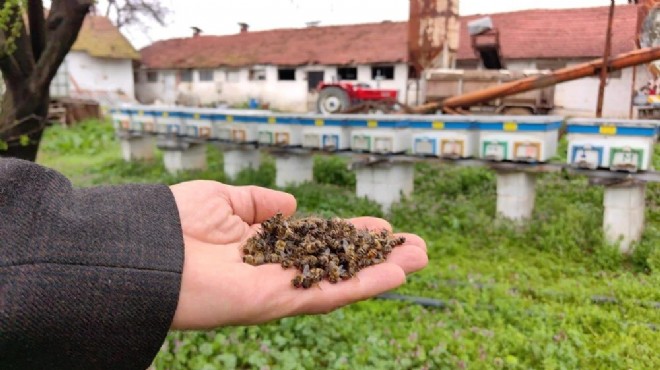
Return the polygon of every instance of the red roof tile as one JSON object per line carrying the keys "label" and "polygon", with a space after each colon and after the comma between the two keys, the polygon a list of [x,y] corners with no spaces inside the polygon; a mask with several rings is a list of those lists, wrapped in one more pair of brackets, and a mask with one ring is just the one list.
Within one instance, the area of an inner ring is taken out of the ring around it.
{"label": "red roof tile", "polygon": [[[500,32],[501,51],[505,59],[602,57],[604,49],[609,7],[594,7],[575,9],[540,9],[494,14],[490,15],[494,25]],[[634,5],[622,5],[615,8],[612,31],[612,54],[615,55],[635,49],[635,44],[638,8]],[[461,18],[461,24],[458,60],[477,59],[471,48],[466,23],[485,15],[474,15]]]}
{"label": "red roof tile", "polygon": [[[315,27],[298,29],[281,29],[222,36],[202,36],[159,41],[141,50],[143,64],[148,68],[210,68],[222,66],[241,66],[258,64],[293,65],[318,64],[336,65],[407,62],[407,22],[384,22],[355,25]],[[503,55],[505,59],[598,57],[602,55],[607,18],[608,7],[544,10],[530,10],[491,14],[495,26],[499,29]],[[637,7],[633,5],[616,6],[613,27],[612,53],[617,54],[635,49]],[[467,31],[466,22],[484,15],[461,17],[461,25],[458,60],[475,59]]]}

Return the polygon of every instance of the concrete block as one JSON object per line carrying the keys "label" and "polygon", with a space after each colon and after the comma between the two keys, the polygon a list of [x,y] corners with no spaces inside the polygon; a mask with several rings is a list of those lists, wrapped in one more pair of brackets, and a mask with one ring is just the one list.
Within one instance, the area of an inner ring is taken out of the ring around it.
{"label": "concrete block", "polygon": [[289,185],[297,185],[306,182],[312,181],[313,177],[313,156],[306,154],[291,154],[287,155],[275,155],[276,173],[276,186],[281,187]]}
{"label": "concrete block", "polygon": [[374,201],[380,205],[387,213],[393,204],[401,201],[402,196],[408,196],[412,194],[414,187],[414,167],[412,163],[386,163],[362,167],[358,167],[356,171],[356,194],[360,197],[365,197]]}
{"label": "concrete block", "polygon": [[533,212],[535,201],[535,197],[528,197],[524,198],[522,197],[498,195],[497,200],[497,213],[502,216],[510,220],[517,221],[522,221],[530,218]]}
{"label": "concrete block", "polygon": [[499,172],[497,175],[497,213],[505,218],[516,221],[520,221],[531,218],[533,212],[535,200],[535,191],[536,179],[535,175],[521,172]]}
{"label": "concrete block", "polygon": [[496,175],[497,185],[497,195],[511,196],[534,197],[535,193],[536,176],[532,174],[521,172],[501,172]]}
{"label": "concrete block", "polygon": [[136,160],[148,160],[153,159],[156,145],[156,139],[152,136],[139,136],[137,137],[129,137],[121,139],[121,148],[123,157],[126,162],[130,162]]}
{"label": "concrete block", "polygon": [[260,152],[256,149],[241,149],[239,150],[228,150],[224,151],[224,172],[227,177],[233,179],[243,170],[249,168],[259,168],[261,159]]}
{"label": "concrete block", "polygon": [[604,203],[605,207],[623,208],[644,207],[645,203],[645,185],[636,185],[634,186],[627,186],[623,187],[611,186],[605,188],[604,197]]}
{"label": "concrete block", "polygon": [[645,204],[644,200],[645,188],[645,184],[636,184],[622,187],[618,186],[606,187],[604,197],[604,208],[603,227],[606,239],[612,243],[620,242],[619,246],[622,253],[627,253],[631,252],[631,244],[640,240],[644,229],[645,211]]}
{"label": "concrete block", "polygon": [[206,144],[192,144],[186,148],[164,150],[164,164],[168,172],[175,173],[186,170],[201,170],[206,169],[207,164],[206,149]]}

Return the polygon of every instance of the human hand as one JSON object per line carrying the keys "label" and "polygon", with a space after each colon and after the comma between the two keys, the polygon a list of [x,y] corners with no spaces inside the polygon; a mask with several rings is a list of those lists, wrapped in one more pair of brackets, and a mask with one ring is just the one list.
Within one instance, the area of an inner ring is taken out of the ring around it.
{"label": "human hand", "polygon": [[[255,266],[244,263],[240,246],[259,229],[259,224],[279,212],[290,217],[296,210],[296,201],[294,197],[286,193],[253,186],[235,187],[211,181],[193,181],[171,186],[180,215],[185,247],[185,257],[179,301],[171,327],[175,329],[206,329],[229,325],[245,325],[261,323],[284,317],[305,314],[326,313],[345,305],[374,296],[397,287],[405,282],[407,274],[420,270],[427,264],[426,244],[420,237],[412,234],[397,234],[406,238],[404,245],[395,248],[385,262],[362,270],[354,278],[334,284],[324,281],[310,289],[295,289],[290,282],[296,274],[296,269],[284,269],[278,264]],[[384,229],[391,230],[391,226],[385,220],[369,217],[350,219],[357,228]]]}

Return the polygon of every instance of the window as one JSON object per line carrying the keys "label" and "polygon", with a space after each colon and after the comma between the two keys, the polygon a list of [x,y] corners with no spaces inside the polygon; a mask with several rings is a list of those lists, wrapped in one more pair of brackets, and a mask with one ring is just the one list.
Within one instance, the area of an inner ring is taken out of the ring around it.
{"label": "window", "polygon": [[199,80],[204,82],[213,81],[214,79],[214,71],[211,69],[203,69],[198,71],[199,75]]}
{"label": "window", "polygon": [[295,68],[282,68],[278,69],[278,80],[283,81],[295,81],[296,79],[296,72]]}
{"label": "window", "polygon": [[181,70],[179,73],[180,81],[183,82],[192,82],[193,80],[193,74],[192,70]]}
{"label": "window", "polygon": [[394,66],[373,66],[372,69],[372,79],[375,80],[393,80],[394,78]]}
{"label": "window", "polygon": [[266,73],[265,69],[259,68],[253,68],[255,69],[250,69],[249,74],[249,80],[258,81],[262,81],[266,80]]}
{"label": "window", "polygon": [[147,81],[151,83],[158,82],[158,72],[156,71],[147,71]]}
{"label": "window", "polygon": [[339,80],[357,80],[357,68],[355,67],[339,67],[337,70]]}
{"label": "window", "polygon": [[239,70],[227,70],[226,73],[226,81],[229,82],[239,82],[240,77],[240,73]]}

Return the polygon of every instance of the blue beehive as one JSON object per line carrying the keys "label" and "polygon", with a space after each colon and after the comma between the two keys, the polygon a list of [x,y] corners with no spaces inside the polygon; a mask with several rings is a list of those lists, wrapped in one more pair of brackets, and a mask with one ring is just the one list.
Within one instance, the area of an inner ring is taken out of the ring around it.
{"label": "blue beehive", "polygon": [[647,170],[651,168],[654,145],[658,137],[658,128],[659,122],[654,120],[637,120],[576,118],[567,121],[567,136],[569,143],[567,158],[567,162],[575,167],[592,169],[603,168],[620,171],[635,172],[641,170]]}
{"label": "blue beehive", "polygon": [[479,132],[479,157],[490,160],[503,161],[542,162],[548,161],[556,154],[559,130],[564,118],[557,116],[474,116]]}
{"label": "blue beehive", "polygon": [[406,117],[412,130],[412,150],[413,154],[449,158],[465,158],[476,157],[478,154],[478,134],[475,124],[471,118],[467,116],[440,115],[427,117],[411,116]]}

